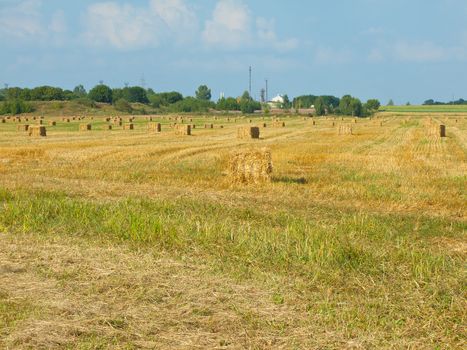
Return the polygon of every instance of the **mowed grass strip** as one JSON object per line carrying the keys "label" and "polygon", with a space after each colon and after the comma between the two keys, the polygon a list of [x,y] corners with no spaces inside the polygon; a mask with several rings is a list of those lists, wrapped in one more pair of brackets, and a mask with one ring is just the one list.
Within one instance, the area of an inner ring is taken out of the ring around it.
{"label": "mowed grass strip", "polygon": [[374,338],[369,344],[385,344],[385,334],[398,334],[410,342],[458,346],[466,338],[460,327],[465,317],[465,302],[463,285],[465,250],[456,249],[465,237],[465,222],[408,215],[380,215],[351,211],[338,211],[331,208],[318,206],[307,215],[290,212],[270,212],[248,206],[242,208],[216,205],[205,200],[168,200],[124,199],[107,203],[98,203],[52,192],[28,193],[1,191],[0,231],[12,234],[32,234],[46,240],[56,236],[129,245],[134,248],[167,253],[180,260],[186,257],[210,266],[212,273],[226,275],[241,281],[257,280],[274,293],[272,297],[275,303],[292,303],[299,318],[317,317],[315,327],[334,330],[347,339],[367,334]]}

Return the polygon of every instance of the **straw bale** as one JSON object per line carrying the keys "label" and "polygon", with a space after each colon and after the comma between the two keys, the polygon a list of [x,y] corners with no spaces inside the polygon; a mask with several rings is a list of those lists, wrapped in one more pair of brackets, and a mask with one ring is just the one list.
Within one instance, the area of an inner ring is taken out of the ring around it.
{"label": "straw bale", "polygon": [[82,131],[88,131],[92,129],[92,128],[91,124],[80,124],[79,126],[79,130]]}
{"label": "straw bale", "polygon": [[45,126],[33,125],[35,126],[30,126],[28,129],[29,136],[40,137],[45,137],[46,135],[46,130]]}
{"label": "straw bale", "polygon": [[181,124],[179,124],[175,126],[175,134],[181,136],[187,136],[191,135],[191,125]]}
{"label": "straw bale", "polygon": [[227,171],[229,178],[232,183],[240,183],[247,184],[252,183],[254,184],[264,182],[269,182],[271,179],[273,168],[272,159],[270,150],[265,148],[257,150],[240,150],[232,153],[229,158],[228,171]]}
{"label": "straw bale", "polygon": [[259,127],[242,127],[237,129],[237,138],[242,139],[259,139],[260,135],[260,131]]}
{"label": "straw bale", "polygon": [[28,131],[29,127],[29,125],[27,124],[20,124],[18,125],[17,126],[17,131]]}
{"label": "straw bale", "polygon": [[274,122],[273,120],[272,126],[277,128],[281,127],[285,127],[285,122],[277,120],[275,120]]}
{"label": "straw bale", "polygon": [[444,137],[446,137],[446,126],[444,125],[439,125],[439,136],[443,138]]}
{"label": "straw bale", "polygon": [[149,123],[148,126],[148,130],[153,132],[157,132],[160,133],[161,131],[161,124],[159,123]]}
{"label": "straw bale", "polygon": [[353,133],[352,127],[349,125],[342,125],[340,126],[339,127],[339,135],[352,135]]}
{"label": "straw bale", "polygon": [[132,123],[127,123],[129,124],[125,124],[123,127],[124,130],[134,130],[134,124]]}

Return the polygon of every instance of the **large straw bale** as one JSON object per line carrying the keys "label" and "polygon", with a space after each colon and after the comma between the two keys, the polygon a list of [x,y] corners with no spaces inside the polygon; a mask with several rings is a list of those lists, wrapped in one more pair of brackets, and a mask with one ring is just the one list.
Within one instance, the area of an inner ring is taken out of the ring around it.
{"label": "large straw bale", "polygon": [[45,137],[46,135],[46,130],[45,126],[35,125],[31,126],[28,129],[29,136],[40,137]]}
{"label": "large straw bale", "polygon": [[237,129],[237,138],[242,139],[259,139],[260,135],[260,131],[259,127],[241,127]]}
{"label": "large straw bale", "polygon": [[90,124],[80,124],[79,127],[79,131],[90,131],[92,129],[92,125]]}
{"label": "large straw bale", "polygon": [[183,124],[177,124],[175,127],[175,134],[181,136],[187,136],[191,135],[191,125]]}
{"label": "large straw bale", "polygon": [[444,125],[439,125],[439,136],[443,138],[446,137],[446,126]]}
{"label": "large straw bale", "polygon": [[264,148],[259,150],[241,150],[233,152],[229,157],[228,174],[229,178],[232,183],[242,183],[246,184],[253,183],[270,182],[273,169],[272,159],[270,150]]}
{"label": "large straw bale", "polygon": [[27,124],[20,124],[18,125],[17,126],[17,131],[28,131],[29,127],[29,125]]}
{"label": "large straw bale", "polygon": [[349,125],[342,125],[340,126],[339,127],[339,135],[352,135],[353,133],[352,127]]}
{"label": "large straw bale", "polygon": [[159,123],[149,123],[147,127],[148,127],[148,131],[152,132],[156,132],[160,133],[161,131],[161,124]]}

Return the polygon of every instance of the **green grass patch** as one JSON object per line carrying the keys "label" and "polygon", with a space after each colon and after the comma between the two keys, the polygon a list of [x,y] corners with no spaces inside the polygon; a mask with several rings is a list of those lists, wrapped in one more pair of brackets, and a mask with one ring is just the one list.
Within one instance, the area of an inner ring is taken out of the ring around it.
{"label": "green grass patch", "polygon": [[467,113],[467,105],[415,105],[411,106],[382,106],[379,111],[382,112],[386,112],[409,113]]}

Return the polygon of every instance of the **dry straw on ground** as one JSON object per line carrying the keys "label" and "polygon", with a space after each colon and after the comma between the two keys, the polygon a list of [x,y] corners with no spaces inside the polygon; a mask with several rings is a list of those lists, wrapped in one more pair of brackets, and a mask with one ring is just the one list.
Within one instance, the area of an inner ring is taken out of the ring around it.
{"label": "dry straw on ground", "polygon": [[41,126],[33,125],[35,126],[31,126],[28,128],[29,136],[40,137],[45,137],[46,135],[46,130],[45,126]]}
{"label": "dry straw on ground", "polygon": [[237,129],[237,138],[242,139],[259,139],[260,135],[260,131],[259,127],[242,127]]}
{"label": "dry straw on ground", "polygon": [[273,171],[272,159],[270,150],[265,148],[258,150],[244,150],[236,151],[231,154],[229,159],[228,172],[229,180],[233,183],[243,183],[243,184],[267,182],[271,180],[271,176]]}

